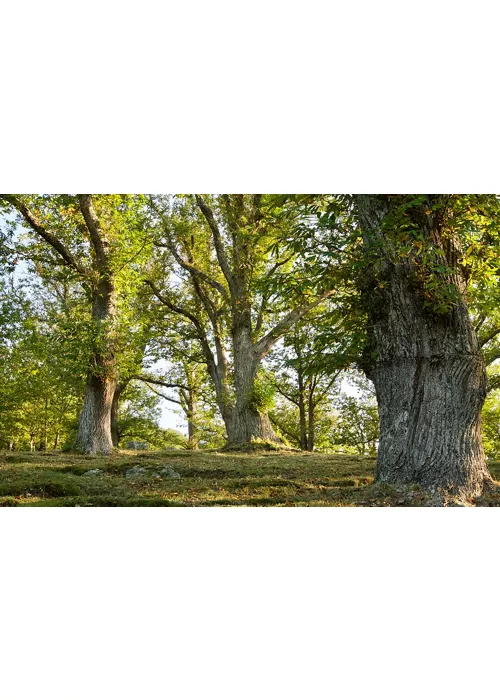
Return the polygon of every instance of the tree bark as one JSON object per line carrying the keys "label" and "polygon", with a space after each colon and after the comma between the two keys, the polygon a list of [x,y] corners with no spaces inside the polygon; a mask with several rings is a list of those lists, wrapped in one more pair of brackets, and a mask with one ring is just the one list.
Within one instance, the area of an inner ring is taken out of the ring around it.
{"label": "tree bark", "polygon": [[386,195],[358,195],[357,201],[365,248],[371,262],[371,272],[361,285],[363,301],[368,315],[368,343],[362,367],[375,386],[380,416],[380,435],[376,476],[378,482],[400,485],[412,483],[467,498],[478,496],[489,477],[481,440],[480,415],[486,392],[485,366],[464,299],[466,282],[458,263],[459,258],[451,248],[451,234],[443,235],[443,218],[434,200],[412,214],[426,245],[432,247],[437,255],[444,251],[446,269],[453,269],[452,279],[443,273],[442,285],[453,283],[459,295],[449,309],[438,313],[425,295],[422,280],[416,273],[419,261],[413,256],[393,256],[391,252],[394,240],[383,224],[391,205]]}
{"label": "tree bark", "polygon": [[116,362],[113,346],[111,326],[114,320],[115,312],[115,302],[114,287],[111,280],[102,280],[94,295],[92,310],[92,316],[96,328],[97,340],[90,359],[90,370],[87,376],[86,388],[83,407],[79,419],[79,426],[76,444],[77,449],[87,454],[111,454],[113,450],[113,439],[111,429],[111,417],[113,401],[117,386],[116,371]]}
{"label": "tree bark", "polygon": [[113,444],[111,430],[111,409],[117,381],[112,377],[101,376],[89,373],[87,380],[84,403],[79,420],[79,428],[77,442],[77,448],[87,454],[111,454],[113,450]]}
{"label": "tree bark", "polygon": [[[236,400],[229,420],[226,424],[230,446],[236,446],[257,441],[269,442],[277,444],[283,444],[273,429],[269,416],[259,406],[258,398],[255,394],[255,382],[260,361],[256,354],[252,338],[250,310],[249,304],[247,309],[234,313],[232,331],[233,341],[234,381]],[[245,299],[242,292],[240,298]]]}

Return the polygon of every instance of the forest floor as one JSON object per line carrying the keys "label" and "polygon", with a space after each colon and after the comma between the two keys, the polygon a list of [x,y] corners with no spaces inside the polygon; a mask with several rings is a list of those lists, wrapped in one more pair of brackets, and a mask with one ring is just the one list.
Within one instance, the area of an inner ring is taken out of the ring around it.
{"label": "forest floor", "polygon": [[[205,451],[196,452],[184,451],[136,452],[123,450],[109,457],[94,457],[57,452],[37,453],[0,453],[0,506],[267,506],[413,506],[426,505],[424,493],[415,488],[408,493],[390,487],[372,484],[376,459],[349,455],[265,452],[242,453]],[[496,489],[469,505],[500,506],[500,488]],[[500,481],[500,462],[488,462],[493,478]]]}

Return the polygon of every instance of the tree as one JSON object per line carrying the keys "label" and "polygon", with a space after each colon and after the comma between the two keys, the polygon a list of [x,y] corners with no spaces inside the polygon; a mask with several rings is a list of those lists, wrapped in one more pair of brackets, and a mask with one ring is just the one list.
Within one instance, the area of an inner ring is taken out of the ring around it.
{"label": "tree", "polygon": [[42,245],[28,246],[18,245],[19,253],[46,266],[65,266],[85,291],[91,311],[91,322],[87,334],[88,356],[85,396],[80,414],[76,448],[90,454],[109,454],[113,448],[111,429],[111,412],[117,384],[117,355],[119,351],[118,309],[123,307],[123,297],[133,283],[134,275],[130,262],[133,261],[136,268],[141,253],[147,245],[148,239],[146,235],[141,196],[113,195],[4,195],[0,197],[9,212],[18,212],[18,223],[26,227]]}
{"label": "tree", "polygon": [[342,372],[341,368],[333,368],[331,363],[323,362],[317,346],[317,329],[322,323],[321,315],[317,314],[297,324],[289,335],[285,337],[281,347],[275,352],[272,372],[273,382],[279,395],[297,407],[298,413],[298,429],[297,434],[287,418],[286,411],[273,411],[271,417],[285,434],[304,451],[314,451],[315,445],[316,428],[321,410],[328,406],[330,395]]}
{"label": "tree", "polygon": [[[150,278],[148,282],[157,300],[170,311],[190,321],[193,334],[200,345],[209,375],[214,385],[218,405],[225,424],[230,445],[244,444],[257,440],[276,443],[281,442],[273,428],[259,392],[259,370],[263,359],[279,339],[289,332],[302,317],[333,293],[327,279],[323,279],[323,288],[315,288],[307,278],[292,274],[294,255],[280,249],[277,231],[287,223],[280,219],[281,210],[275,206],[271,195],[215,195],[211,197],[196,195],[171,200],[160,197],[151,198],[151,205],[160,229],[157,243],[168,255],[159,262],[164,274],[158,282]],[[278,275],[286,269],[287,275]]]}
{"label": "tree", "polygon": [[80,397],[83,384],[78,367],[78,360],[68,355],[68,345],[62,338],[59,314],[55,300],[51,297],[46,297],[40,287],[28,286],[25,279],[17,282],[12,279],[0,283],[0,319],[6,323],[0,324],[1,347],[0,366],[0,443],[12,450],[27,447],[32,450],[39,449],[56,448],[66,440],[74,420],[75,412],[81,405]]}
{"label": "tree", "polygon": [[368,318],[368,339],[362,364],[367,375],[375,385],[380,416],[380,438],[376,477],[378,481],[396,484],[417,483],[466,497],[478,496],[489,477],[481,440],[480,415],[486,393],[485,365],[467,305],[467,289],[471,272],[466,243],[473,249],[481,235],[473,200],[446,195],[391,196],[387,195],[356,195],[355,200],[363,242],[363,273],[358,275],[362,304]]}
{"label": "tree", "polygon": [[[175,327],[169,319],[165,327],[158,318],[150,337],[148,352],[148,363],[153,365],[150,370],[134,376],[146,384],[150,390],[168,402],[179,406],[186,419],[188,431],[187,448],[197,450],[201,440],[206,445],[221,446],[225,432],[221,428],[216,399],[198,343],[189,337],[189,327],[183,329],[181,324]],[[160,371],[158,363],[165,365],[165,358],[168,358],[168,368]]]}
{"label": "tree", "polygon": [[159,424],[161,412],[160,405],[161,401],[159,396],[149,391],[141,381],[130,380],[122,393],[116,421],[117,439],[117,447],[120,442],[122,447],[126,447],[128,442],[137,441],[147,443],[149,447],[160,449],[170,447],[187,448],[186,439],[181,433],[174,430],[161,428]]}

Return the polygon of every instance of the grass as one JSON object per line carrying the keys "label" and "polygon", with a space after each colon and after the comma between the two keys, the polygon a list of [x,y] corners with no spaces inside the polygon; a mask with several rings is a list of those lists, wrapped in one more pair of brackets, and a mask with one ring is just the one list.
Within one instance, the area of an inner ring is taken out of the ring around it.
{"label": "grass", "polygon": [[[33,507],[56,506],[151,506],[155,507],[206,506],[411,506],[424,505],[425,495],[415,488],[410,496],[390,487],[373,485],[375,462],[373,458],[355,456],[254,451],[250,453],[202,451],[198,452],[143,452],[121,451],[109,457],[93,457],[56,452],[38,453],[0,453],[0,506],[29,506]],[[473,505],[500,506],[500,494],[493,490]],[[500,462],[490,462],[489,467],[494,478],[500,481]],[[125,473],[133,467],[145,467],[145,473],[129,478]],[[177,478],[159,473],[169,467]],[[100,469],[100,474],[87,476],[86,471]]]}

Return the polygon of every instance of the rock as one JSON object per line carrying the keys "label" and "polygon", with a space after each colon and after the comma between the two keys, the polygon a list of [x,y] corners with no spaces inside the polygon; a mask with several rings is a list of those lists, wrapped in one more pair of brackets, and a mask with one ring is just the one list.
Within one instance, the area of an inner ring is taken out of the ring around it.
{"label": "rock", "polygon": [[159,474],[164,477],[169,478],[176,479],[180,479],[181,475],[171,467],[167,466],[160,470]]}
{"label": "rock", "polygon": [[125,478],[135,478],[148,475],[150,473],[146,467],[142,466],[134,466],[125,471]]}
{"label": "rock", "polygon": [[103,470],[99,469],[92,469],[94,470],[90,470],[84,473],[83,476],[99,476],[103,474]]}

